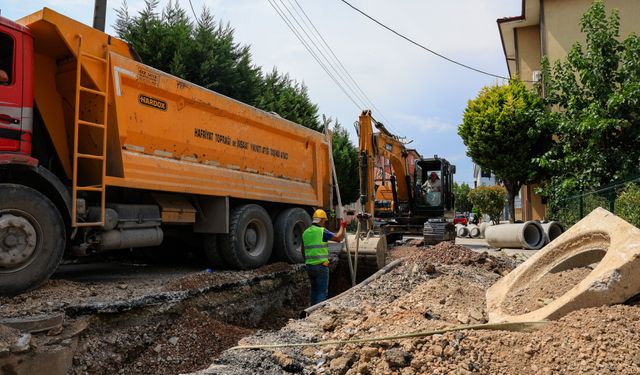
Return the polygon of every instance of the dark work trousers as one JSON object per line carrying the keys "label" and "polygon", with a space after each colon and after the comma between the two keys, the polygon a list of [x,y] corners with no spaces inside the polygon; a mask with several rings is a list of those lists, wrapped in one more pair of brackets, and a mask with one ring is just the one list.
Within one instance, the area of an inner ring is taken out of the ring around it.
{"label": "dark work trousers", "polygon": [[318,265],[306,265],[306,268],[311,285],[311,294],[310,292],[311,305],[314,305],[323,301],[327,299],[328,292],[329,278],[329,271],[328,266]]}

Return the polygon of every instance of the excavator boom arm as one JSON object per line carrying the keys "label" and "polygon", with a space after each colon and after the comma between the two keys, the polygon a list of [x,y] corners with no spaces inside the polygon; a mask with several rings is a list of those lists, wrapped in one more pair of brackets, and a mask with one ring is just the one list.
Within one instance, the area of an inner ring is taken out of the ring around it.
{"label": "excavator boom arm", "polygon": [[[370,110],[366,110],[361,113],[358,126],[359,134],[359,150],[360,154],[359,163],[361,202],[366,213],[373,215],[375,199],[375,181],[374,168],[377,156],[381,156],[386,159],[390,160],[396,179],[397,196],[399,201],[409,201],[409,189],[407,185],[407,177],[408,173],[407,158],[408,153],[403,143],[395,136],[388,131],[383,125],[378,123],[372,118]],[[378,132],[374,133],[373,126],[377,128]]]}

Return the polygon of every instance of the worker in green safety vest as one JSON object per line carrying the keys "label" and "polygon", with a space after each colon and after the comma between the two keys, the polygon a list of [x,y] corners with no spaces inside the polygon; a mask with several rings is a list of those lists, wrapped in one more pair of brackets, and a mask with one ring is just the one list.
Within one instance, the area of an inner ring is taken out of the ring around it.
{"label": "worker in green safety vest", "polygon": [[303,232],[303,241],[302,252],[311,285],[311,305],[314,305],[327,299],[329,280],[329,260],[328,241],[340,242],[344,239],[347,222],[341,221],[339,232],[335,234],[325,228],[326,223],[328,219],[326,212],[320,208],[314,212],[312,225]]}

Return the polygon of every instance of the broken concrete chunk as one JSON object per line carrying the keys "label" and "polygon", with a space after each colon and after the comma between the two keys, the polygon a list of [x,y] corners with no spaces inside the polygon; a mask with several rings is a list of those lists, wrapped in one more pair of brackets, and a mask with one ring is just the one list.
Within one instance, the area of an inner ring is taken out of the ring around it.
{"label": "broken concrete chunk", "polygon": [[468,314],[463,314],[461,313],[457,315],[457,320],[462,324],[468,324],[470,320]]}
{"label": "broken concrete chunk", "polygon": [[[640,230],[627,222],[602,208],[597,208],[580,221],[487,290],[487,311],[490,322],[513,322],[536,321],[547,319],[557,319],[577,309],[622,303],[640,292]],[[524,289],[548,273],[559,272],[575,268],[588,266],[599,261],[598,265],[583,279],[563,295],[547,304],[536,310],[520,315],[511,315],[504,310],[510,301],[506,298],[515,291]]]}
{"label": "broken concrete chunk", "polygon": [[301,364],[297,363],[288,355],[280,351],[276,351],[272,355],[275,361],[282,369],[288,372],[299,372],[303,370]]}
{"label": "broken concrete chunk", "polygon": [[368,359],[375,357],[378,355],[378,349],[373,347],[363,347],[360,351],[361,358]]}
{"label": "broken concrete chunk", "polygon": [[16,353],[20,353],[28,351],[30,349],[31,339],[32,338],[31,334],[27,333],[22,333],[17,339],[11,347],[11,352]]}
{"label": "broken concrete chunk", "polygon": [[332,374],[344,375],[349,370],[351,366],[357,359],[356,354],[352,352],[348,352],[343,355],[332,360],[331,361],[329,366]]}
{"label": "broken concrete chunk", "polygon": [[411,354],[399,348],[391,348],[384,353],[384,357],[386,361],[391,369],[397,369],[405,367],[409,365],[412,358]]}

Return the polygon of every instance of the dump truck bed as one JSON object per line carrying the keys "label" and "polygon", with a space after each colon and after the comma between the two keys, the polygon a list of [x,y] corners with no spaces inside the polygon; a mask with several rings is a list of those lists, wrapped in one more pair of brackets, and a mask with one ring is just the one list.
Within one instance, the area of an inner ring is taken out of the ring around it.
{"label": "dump truck bed", "polygon": [[[67,177],[73,173],[73,114],[77,81],[70,66],[75,66],[80,43],[83,51],[108,60],[108,71],[100,68],[100,62],[82,65],[81,85],[108,92],[108,121],[106,185],[142,189],[216,196],[313,206],[327,206],[331,189],[329,145],[323,134],[304,127],[155,69],[135,60],[126,43],[46,8],[18,21],[29,28],[34,36],[36,83],[35,97],[36,103]],[[79,136],[85,153],[94,153],[91,149],[99,150],[102,146],[97,132],[87,131]],[[100,105],[79,107],[80,117],[88,121],[101,115]]]}

